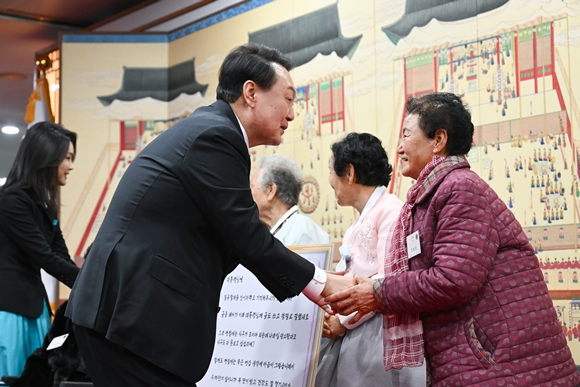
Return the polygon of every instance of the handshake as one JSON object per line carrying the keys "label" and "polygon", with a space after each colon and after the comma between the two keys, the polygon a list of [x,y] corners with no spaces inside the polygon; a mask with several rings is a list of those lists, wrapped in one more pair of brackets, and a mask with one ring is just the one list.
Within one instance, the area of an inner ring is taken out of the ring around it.
{"label": "handshake", "polygon": [[352,324],[357,323],[364,315],[377,310],[378,304],[375,299],[373,286],[376,280],[368,278],[355,276],[354,278],[350,276],[345,276],[343,272],[327,272],[327,280],[321,295],[315,299],[311,298],[311,301],[317,304],[327,313],[332,315],[335,314],[348,315],[355,312],[358,312],[351,321]]}

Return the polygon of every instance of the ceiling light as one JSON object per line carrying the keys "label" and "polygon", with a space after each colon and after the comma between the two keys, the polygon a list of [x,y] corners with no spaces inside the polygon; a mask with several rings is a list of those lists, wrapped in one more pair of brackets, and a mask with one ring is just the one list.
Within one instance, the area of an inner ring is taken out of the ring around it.
{"label": "ceiling light", "polygon": [[4,177],[2,178],[0,178],[0,186],[4,185],[6,181],[6,178]]}
{"label": "ceiling light", "polygon": [[13,126],[5,126],[0,130],[5,134],[16,134],[20,131],[19,130],[17,127]]}

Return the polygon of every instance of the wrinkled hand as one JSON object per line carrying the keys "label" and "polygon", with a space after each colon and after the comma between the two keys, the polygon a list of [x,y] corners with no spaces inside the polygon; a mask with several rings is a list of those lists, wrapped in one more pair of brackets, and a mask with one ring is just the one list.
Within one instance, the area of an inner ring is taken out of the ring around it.
{"label": "wrinkled hand", "polygon": [[348,315],[354,312],[358,312],[353,318],[350,323],[353,324],[359,321],[362,316],[376,310],[378,306],[373,294],[373,285],[375,281],[368,278],[355,276],[356,286],[344,290],[326,297],[325,302],[329,303],[335,313],[339,313],[343,315]]}
{"label": "wrinkled hand", "polygon": [[342,325],[338,317],[334,315],[331,315],[325,312],[325,320],[323,324],[323,332],[322,336],[330,339],[334,339],[343,335],[347,329],[347,328]]}

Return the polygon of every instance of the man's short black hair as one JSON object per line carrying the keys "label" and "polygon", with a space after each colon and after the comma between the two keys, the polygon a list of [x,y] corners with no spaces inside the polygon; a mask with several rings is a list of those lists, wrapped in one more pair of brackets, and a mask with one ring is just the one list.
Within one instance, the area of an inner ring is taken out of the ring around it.
{"label": "man's short black hair", "polygon": [[268,90],[276,83],[276,71],[272,64],[277,63],[289,71],[292,69],[291,61],[278,50],[261,44],[249,43],[238,47],[231,51],[225,59],[220,68],[219,73],[219,82],[216,92],[216,96],[218,100],[223,100],[230,103],[234,102],[241,96],[244,83],[249,80],[254,81],[261,89]]}

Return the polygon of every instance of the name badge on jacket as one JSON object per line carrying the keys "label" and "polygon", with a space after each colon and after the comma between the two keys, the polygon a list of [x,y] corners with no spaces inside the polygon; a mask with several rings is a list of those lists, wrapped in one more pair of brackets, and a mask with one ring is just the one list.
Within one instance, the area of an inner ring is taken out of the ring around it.
{"label": "name badge on jacket", "polygon": [[420,241],[419,236],[419,232],[418,230],[413,233],[407,236],[406,238],[407,246],[408,258],[411,258],[421,253]]}

